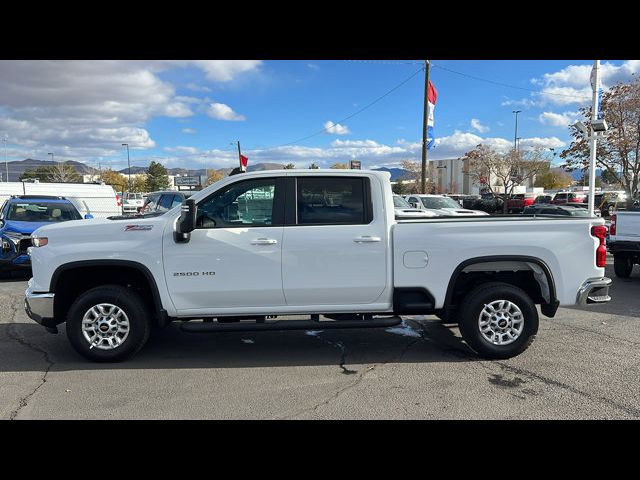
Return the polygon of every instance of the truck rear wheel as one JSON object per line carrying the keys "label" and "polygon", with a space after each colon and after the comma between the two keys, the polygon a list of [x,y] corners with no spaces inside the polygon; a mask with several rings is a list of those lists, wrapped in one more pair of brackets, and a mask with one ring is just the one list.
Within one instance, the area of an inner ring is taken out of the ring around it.
{"label": "truck rear wheel", "polygon": [[459,327],[463,338],[469,346],[483,358],[494,359],[504,359],[513,357],[523,352],[534,340],[538,330],[539,321],[537,309],[529,296],[522,289],[506,283],[496,282],[491,282],[479,286],[472,290],[464,299],[458,314]]}
{"label": "truck rear wheel", "polygon": [[123,287],[115,285],[108,285],[94,288],[80,295],[70,308],[67,317],[66,330],[69,341],[77,352],[89,359],[98,362],[118,362],[132,356],[142,348],[148,339],[151,329],[149,316],[139,295],[132,291]]}
{"label": "truck rear wheel", "polygon": [[633,268],[633,260],[632,256],[625,254],[622,253],[614,255],[614,271],[616,276],[620,278],[627,278],[631,275]]}

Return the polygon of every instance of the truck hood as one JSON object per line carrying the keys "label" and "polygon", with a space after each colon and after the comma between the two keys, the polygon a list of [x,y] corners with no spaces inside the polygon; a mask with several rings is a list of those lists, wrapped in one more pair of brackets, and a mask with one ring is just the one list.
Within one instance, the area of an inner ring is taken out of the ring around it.
{"label": "truck hood", "polygon": [[12,232],[19,233],[25,235],[30,235],[34,231],[39,228],[48,225],[52,224],[49,222],[30,222],[10,220],[5,220],[5,223],[2,232]]}
{"label": "truck hood", "polygon": [[438,213],[439,215],[454,216],[485,216],[489,214],[483,211],[477,210],[472,210],[461,208],[452,208],[430,209],[426,210],[431,211]]}

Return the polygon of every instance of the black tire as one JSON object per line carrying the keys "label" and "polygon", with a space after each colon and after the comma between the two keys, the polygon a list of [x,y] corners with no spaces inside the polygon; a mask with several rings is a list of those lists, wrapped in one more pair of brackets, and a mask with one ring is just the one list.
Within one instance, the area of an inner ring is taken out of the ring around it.
{"label": "black tire", "polygon": [[614,271],[616,276],[620,278],[629,278],[632,272],[633,268],[633,260],[632,256],[625,254],[614,254]]}
{"label": "black tire", "polygon": [[[505,359],[513,357],[521,353],[528,348],[535,338],[538,330],[539,320],[537,309],[528,294],[521,289],[510,284],[498,282],[491,282],[479,286],[472,290],[463,300],[457,316],[460,330],[464,340],[480,357],[491,359]],[[517,306],[522,313],[523,321],[522,331],[513,342],[505,345],[497,345],[490,342],[481,332],[479,322],[480,315],[486,305],[498,300],[507,300]]]}
{"label": "black tire", "polygon": [[[131,290],[115,285],[106,285],[91,289],[80,295],[70,308],[67,315],[66,330],[68,338],[74,349],[83,356],[93,361],[100,362],[118,362],[126,359],[136,354],[145,344],[149,338],[151,327],[150,317],[140,296]],[[82,319],[91,307],[102,303],[114,305],[124,311],[129,321],[129,331],[122,344],[112,349],[90,348],[90,344],[82,332]]]}

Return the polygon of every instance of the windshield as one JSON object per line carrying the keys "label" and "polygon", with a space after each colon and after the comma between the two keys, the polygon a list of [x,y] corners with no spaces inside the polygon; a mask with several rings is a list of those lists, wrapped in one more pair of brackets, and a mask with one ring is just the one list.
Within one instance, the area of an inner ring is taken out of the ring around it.
{"label": "windshield", "polygon": [[420,197],[423,204],[425,208],[432,209],[453,208],[460,209],[461,207],[459,203],[452,199],[447,197]]}
{"label": "windshield", "polygon": [[130,193],[128,194],[127,195],[127,199],[132,200],[142,200],[142,194],[140,193]]}
{"label": "windshield", "polygon": [[73,220],[78,220],[82,218],[76,209],[70,203],[38,202],[18,202],[10,204],[6,218],[8,220],[30,222],[59,222]]}
{"label": "windshield", "polygon": [[412,207],[405,199],[400,196],[394,194],[393,199],[395,208],[412,208]]}

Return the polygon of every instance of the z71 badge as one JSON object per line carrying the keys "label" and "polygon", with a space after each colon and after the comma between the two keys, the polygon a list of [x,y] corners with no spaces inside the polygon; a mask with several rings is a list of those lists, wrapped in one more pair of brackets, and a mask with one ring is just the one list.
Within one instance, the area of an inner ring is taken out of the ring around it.
{"label": "z71 badge", "polygon": [[151,225],[128,225],[126,226],[125,227],[125,231],[147,231],[152,229],[154,227]]}

